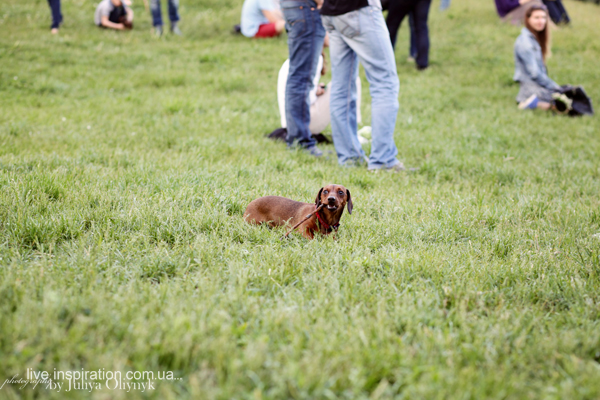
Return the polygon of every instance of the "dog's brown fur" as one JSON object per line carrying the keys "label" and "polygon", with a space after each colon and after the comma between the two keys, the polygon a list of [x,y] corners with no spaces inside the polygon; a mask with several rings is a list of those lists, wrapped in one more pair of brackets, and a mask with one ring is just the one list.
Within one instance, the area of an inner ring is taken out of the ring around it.
{"label": "dog's brown fur", "polygon": [[300,222],[308,215],[314,213],[311,217],[296,228],[305,238],[313,239],[315,231],[325,235],[331,233],[332,228],[328,229],[319,222],[314,210],[322,204],[326,205],[318,212],[324,222],[332,227],[337,226],[346,206],[350,215],[353,207],[350,191],[341,185],[330,184],[320,189],[314,204],[299,202],[279,196],[270,196],[262,197],[252,201],[248,206],[244,214],[244,218],[247,222],[257,224],[267,223],[272,227],[288,225],[293,226]]}

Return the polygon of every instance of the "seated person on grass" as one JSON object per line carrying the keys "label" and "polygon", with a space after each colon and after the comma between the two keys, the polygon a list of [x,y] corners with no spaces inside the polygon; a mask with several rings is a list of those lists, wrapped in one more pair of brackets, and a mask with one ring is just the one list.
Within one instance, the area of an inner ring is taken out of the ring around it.
{"label": "seated person on grass", "polygon": [[547,110],[552,109],[553,94],[559,92],[561,87],[550,78],[547,73],[546,60],[550,53],[550,31],[548,27],[548,15],[545,5],[534,5],[527,10],[524,19],[525,26],[516,41],[514,46],[515,62],[515,69],[514,80],[520,83],[520,90],[516,99],[519,104],[519,109],[533,109],[537,108]]}
{"label": "seated person on grass", "polygon": [[285,21],[278,5],[275,0],[245,0],[243,5],[241,19],[241,32],[245,37],[267,38],[279,36],[285,27]]}
{"label": "seated person on grass", "polygon": [[102,0],[98,5],[95,12],[94,21],[97,26],[107,28],[119,30],[132,29],[133,27],[133,12],[129,6],[132,2],[128,0]]}

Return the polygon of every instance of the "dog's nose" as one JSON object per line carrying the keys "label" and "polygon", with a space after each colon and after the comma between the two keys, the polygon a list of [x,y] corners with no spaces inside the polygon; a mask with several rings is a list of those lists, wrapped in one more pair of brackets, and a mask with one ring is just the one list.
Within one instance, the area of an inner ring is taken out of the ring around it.
{"label": "dog's nose", "polygon": [[328,202],[332,203],[336,201],[334,200],[336,200],[334,196],[330,196],[329,198],[328,196]]}

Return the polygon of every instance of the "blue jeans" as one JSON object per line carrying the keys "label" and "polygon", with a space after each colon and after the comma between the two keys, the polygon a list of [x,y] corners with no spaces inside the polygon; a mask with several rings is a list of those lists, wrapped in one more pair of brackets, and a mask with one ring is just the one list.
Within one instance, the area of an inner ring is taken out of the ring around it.
{"label": "blue jeans", "polygon": [[[160,0],[151,0],[150,5],[153,21],[153,26],[161,26],[163,25]],[[168,0],[168,6],[169,18],[172,23],[178,22],[180,19],[178,12],[179,0]]]}
{"label": "blue jeans", "polygon": [[287,146],[293,146],[296,142],[307,149],[315,146],[316,142],[309,129],[310,119],[310,112],[309,93],[312,88],[318,62],[322,49],[325,33],[316,3],[312,0],[281,0],[280,4],[286,21],[286,28],[288,32],[288,42],[290,65],[285,97],[287,128]]}
{"label": "blue jeans", "polygon": [[386,21],[393,47],[395,47],[397,33],[404,18],[409,14],[413,17],[414,29],[411,26],[411,43],[415,37],[416,51],[416,64],[420,67],[427,67],[429,63],[429,40],[428,23],[427,23],[431,0],[397,0],[391,3]]}
{"label": "blue jeans", "polygon": [[58,28],[63,19],[63,17],[61,11],[61,7],[60,0],[48,0],[49,5],[50,5],[52,16],[52,22],[51,29]]}
{"label": "blue jeans", "polygon": [[372,144],[368,164],[369,169],[389,168],[399,163],[396,157],[398,152],[394,140],[394,132],[398,109],[399,84],[393,50],[380,6],[369,6],[338,16],[323,16],[323,23],[329,34],[332,77],[330,105],[333,137],[339,164],[348,165],[365,158],[365,154],[358,140],[356,114],[356,79],[358,72],[358,60],[363,65],[370,87],[372,102]]}

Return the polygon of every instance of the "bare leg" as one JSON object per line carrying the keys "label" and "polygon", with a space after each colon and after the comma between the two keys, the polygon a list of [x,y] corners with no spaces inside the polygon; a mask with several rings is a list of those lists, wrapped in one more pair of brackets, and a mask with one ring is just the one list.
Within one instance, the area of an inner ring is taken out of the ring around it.
{"label": "bare leg", "polygon": [[553,107],[552,106],[550,103],[539,101],[537,107],[538,109],[545,110],[549,110]]}

